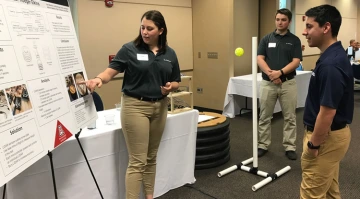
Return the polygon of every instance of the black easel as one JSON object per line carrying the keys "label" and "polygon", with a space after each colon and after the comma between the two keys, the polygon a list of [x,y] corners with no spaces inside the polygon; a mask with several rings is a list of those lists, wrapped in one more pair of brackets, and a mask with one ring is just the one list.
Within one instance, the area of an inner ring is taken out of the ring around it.
{"label": "black easel", "polygon": [[3,195],[2,199],[5,199],[6,191],[6,185],[8,184],[4,184],[3,189]]}
{"label": "black easel", "polygon": [[88,166],[92,176],[96,185],[100,195],[102,199],[104,199],[98,184],[96,179],[94,175],[88,160],[86,155],[84,151],[80,141],[79,138],[80,134],[82,130],[81,128],[80,131],[76,134],[75,135],[76,138],[83,154]]}
{"label": "black easel", "polygon": [[53,183],[55,198],[56,199],[58,199],[57,192],[55,177],[54,169],[53,164],[52,153],[53,152],[49,151],[48,152],[47,156],[48,155],[50,160],[51,168]]}

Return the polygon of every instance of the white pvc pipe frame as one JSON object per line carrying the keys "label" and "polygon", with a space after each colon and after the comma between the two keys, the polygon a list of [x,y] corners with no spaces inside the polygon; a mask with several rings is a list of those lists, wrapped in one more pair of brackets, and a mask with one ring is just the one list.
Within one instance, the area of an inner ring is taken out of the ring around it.
{"label": "white pvc pipe frame", "polygon": [[[251,168],[245,165],[252,163],[254,168],[258,168],[258,150],[257,146],[258,142],[258,134],[257,129],[258,121],[258,117],[257,94],[257,72],[258,68],[257,63],[257,37],[252,37],[252,96],[253,130],[253,157],[241,162],[241,166],[240,169],[244,171],[250,172]],[[272,177],[268,177],[268,173],[258,170],[256,174],[266,178],[253,186],[251,190],[256,191],[267,184],[273,181]],[[217,177],[221,177],[238,169],[237,164],[219,172]],[[289,171],[292,168],[289,166],[287,166],[275,173],[277,178]]]}

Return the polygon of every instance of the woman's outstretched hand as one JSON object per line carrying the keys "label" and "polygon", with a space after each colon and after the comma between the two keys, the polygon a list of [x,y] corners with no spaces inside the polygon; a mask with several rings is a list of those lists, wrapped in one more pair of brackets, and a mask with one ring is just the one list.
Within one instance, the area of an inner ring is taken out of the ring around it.
{"label": "woman's outstretched hand", "polygon": [[102,85],[102,80],[99,78],[93,78],[95,79],[90,79],[86,81],[79,82],[76,84],[85,84],[88,89],[89,89],[91,93],[95,90],[96,87],[100,88]]}

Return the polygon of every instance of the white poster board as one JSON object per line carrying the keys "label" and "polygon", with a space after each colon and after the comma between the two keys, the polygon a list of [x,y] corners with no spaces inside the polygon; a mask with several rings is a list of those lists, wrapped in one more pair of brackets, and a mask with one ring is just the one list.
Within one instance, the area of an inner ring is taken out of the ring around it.
{"label": "white poster board", "polygon": [[82,85],[77,85],[76,82],[81,81],[87,78],[76,35],[69,6],[67,6],[67,1],[58,1],[61,5],[39,0],[0,0],[0,186],[6,183],[28,167],[47,154],[85,126],[97,119],[97,115],[92,96]]}
{"label": "white poster board", "polygon": [[355,52],[355,59],[353,60],[358,61],[360,60],[360,50],[359,50]]}

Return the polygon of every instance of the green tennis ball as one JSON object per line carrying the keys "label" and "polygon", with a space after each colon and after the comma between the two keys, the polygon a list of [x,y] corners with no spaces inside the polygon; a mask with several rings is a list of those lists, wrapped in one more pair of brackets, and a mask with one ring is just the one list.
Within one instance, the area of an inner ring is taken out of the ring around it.
{"label": "green tennis ball", "polygon": [[241,56],[245,53],[244,52],[243,48],[239,48],[241,47],[235,49],[235,55],[240,57]]}

